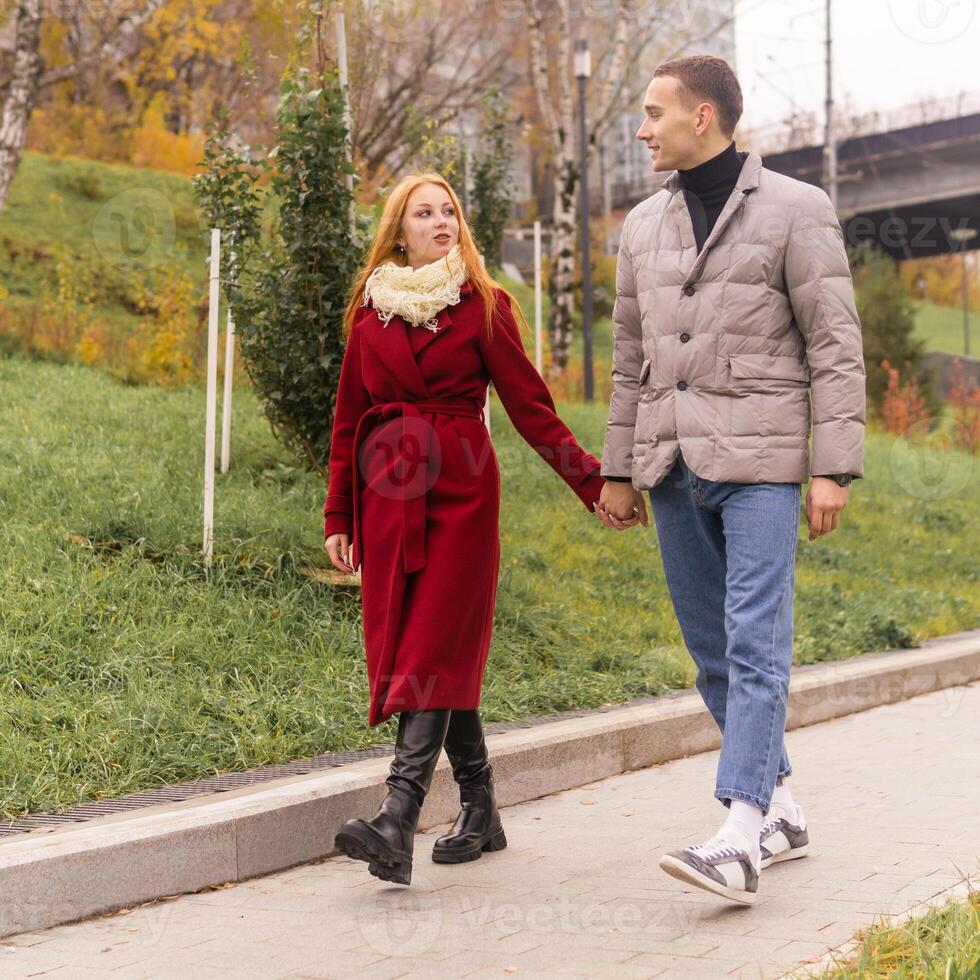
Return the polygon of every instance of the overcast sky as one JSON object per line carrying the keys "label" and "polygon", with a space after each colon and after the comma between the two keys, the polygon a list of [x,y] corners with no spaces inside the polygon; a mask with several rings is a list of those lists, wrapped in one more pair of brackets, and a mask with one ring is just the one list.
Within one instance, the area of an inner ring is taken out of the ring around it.
{"label": "overcast sky", "polygon": [[[860,110],[893,108],[927,96],[954,96],[963,91],[980,95],[980,0],[833,0],[834,72],[835,98],[848,94]],[[736,67],[744,95],[743,122],[755,128],[784,118],[794,104],[804,110],[817,110],[823,119],[825,0],[736,0]]]}

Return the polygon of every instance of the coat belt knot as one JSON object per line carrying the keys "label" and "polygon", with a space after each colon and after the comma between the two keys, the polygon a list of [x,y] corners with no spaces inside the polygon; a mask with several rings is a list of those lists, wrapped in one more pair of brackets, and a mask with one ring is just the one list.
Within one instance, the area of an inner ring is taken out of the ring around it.
{"label": "coat belt knot", "polygon": [[427,471],[435,430],[431,424],[423,423],[422,414],[442,414],[483,420],[483,406],[473,398],[435,398],[416,401],[395,401],[376,404],[362,414],[358,422],[352,448],[354,474],[352,564],[355,569],[362,562],[359,501],[365,461],[360,459],[362,445],[369,431],[380,422],[401,417],[392,444],[387,442],[377,447],[387,455],[384,461],[388,477],[382,490],[401,511],[401,544],[404,573],[416,572],[426,565],[425,542]]}

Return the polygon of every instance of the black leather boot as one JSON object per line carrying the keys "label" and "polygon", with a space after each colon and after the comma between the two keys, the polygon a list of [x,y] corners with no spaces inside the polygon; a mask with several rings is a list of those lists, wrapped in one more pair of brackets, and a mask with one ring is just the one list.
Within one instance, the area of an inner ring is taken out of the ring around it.
{"label": "black leather boot", "polygon": [[429,789],[450,720],[450,709],[428,710],[400,712],[395,754],[387,779],[388,795],[382,802],[376,815],[369,820],[357,819],[348,820],[335,837],[335,846],[346,855],[369,863],[368,871],[380,879],[408,885],[411,880],[414,839],[423,800]]}
{"label": "black leather boot", "polygon": [[433,861],[440,863],[460,863],[479,859],[484,851],[500,851],[508,845],[494,797],[493,779],[482,727],[477,710],[458,711],[453,709],[446,737],[445,747],[451,763],[454,777],[460,788],[461,810],[449,832],[436,840],[432,854]]}

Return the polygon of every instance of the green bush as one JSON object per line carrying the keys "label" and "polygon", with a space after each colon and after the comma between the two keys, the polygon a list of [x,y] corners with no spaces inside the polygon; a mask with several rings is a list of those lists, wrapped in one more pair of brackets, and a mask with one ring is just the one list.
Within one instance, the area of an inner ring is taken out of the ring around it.
{"label": "green bush", "polygon": [[[210,133],[205,153],[206,172],[194,180],[196,195],[210,226],[223,229],[227,292],[246,369],[261,397],[266,418],[293,455],[326,478],[336,397],[344,348],[342,321],[348,295],[362,257],[361,237],[352,226],[353,198],[344,177],[353,171],[344,154],[347,137],[343,98],[336,69],[324,70],[317,76],[303,68],[285,74],[280,89],[277,142],[264,160],[253,161],[230,144],[227,131],[219,126]],[[261,172],[271,172],[270,195],[277,205],[271,234],[262,235],[258,180]]]}
{"label": "green bush", "polygon": [[884,253],[867,243],[849,248],[849,257],[853,272],[856,303],[862,329],[868,403],[870,410],[880,418],[884,396],[888,386],[888,375],[881,362],[887,359],[893,368],[898,368],[903,379],[914,376],[925,401],[929,417],[936,418],[942,413],[942,404],[933,386],[930,370],[923,368],[924,343],[915,337],[915,309],[902,284],[897,263]]}

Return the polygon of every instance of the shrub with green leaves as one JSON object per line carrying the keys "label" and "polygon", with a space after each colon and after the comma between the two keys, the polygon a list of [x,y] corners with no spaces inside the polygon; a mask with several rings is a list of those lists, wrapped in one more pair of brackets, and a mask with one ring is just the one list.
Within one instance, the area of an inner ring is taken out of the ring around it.
{"label": "shrub with green leaves", "polygon": [[480,150],[473,167],[473,202],[474,208],[473,231],[488,268],[492,271],[500,270],[503,234],[513,206],[513,187],[510,175],[513,153],[508,135],[509,109],[499,89],[493,89],[484,100]]}
{"label": "shrub with green leaves", "polygon": [[[336,68],[315,73],[301,67],[284,74],[277,113],[277,141],[264,160],[253,161],[231,145],[227,132],[215,131],[206,151],[207,172],[195,181],[197,199],[213,226],[221,228],[227,249],[234,254],[234,262],[223,263],[228,272],[224,278],[246,369],[262,400],[264,412],[282,442],[305,463],[326,478],[336,395],[344,349],[341,325],[348,295],[362,258],[362,235],[353,224],[353,195],[344,178],[354,172],[345,155],[347,135],[342,92]],[[262,171],[270,174],[269,197],[275,206],[273,224],[267,235],[261,232],[259,180]]]}
{"label": "shrub with green leaves", "polygon": [[924,344],[914,337],[915,325],[914,307],[902,285],[897,263],[882,251],[865,242],[848,250],[853,273],[856,304],[862,329],[867,395],[870,409],[880,415],[889,377],[881,362],[887,359],[893,367],[900,368],[902,378],[914,376],[923,395],[930,416],[935,417],[941,413],[941,404],[934,391],[930,377],[931,371],[922,366]]}

